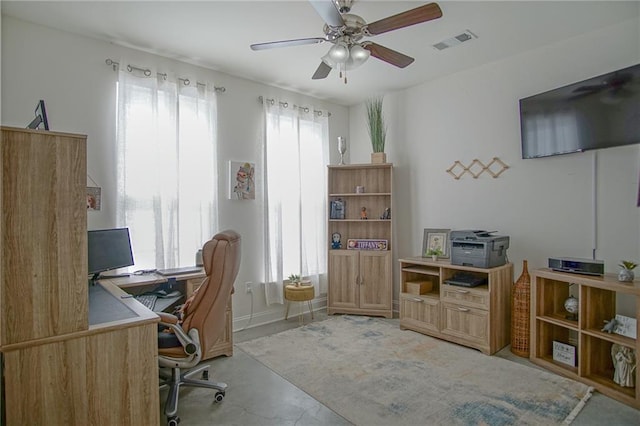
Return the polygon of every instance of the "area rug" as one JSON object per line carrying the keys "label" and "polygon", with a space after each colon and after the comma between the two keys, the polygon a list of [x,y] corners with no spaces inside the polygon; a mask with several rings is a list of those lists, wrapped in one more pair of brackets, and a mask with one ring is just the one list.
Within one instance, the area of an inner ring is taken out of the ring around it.
{"label": "area rug", "polygon": [[358,316],[335,316],[326,320],[276,334],[237,344],[239,348],[337,413],[356,425],[541,425],[569,423],[591,395],[591,388],[583,384],[551,373],[503,359],[407,330],[400,330],[398,326],[382,319]]}

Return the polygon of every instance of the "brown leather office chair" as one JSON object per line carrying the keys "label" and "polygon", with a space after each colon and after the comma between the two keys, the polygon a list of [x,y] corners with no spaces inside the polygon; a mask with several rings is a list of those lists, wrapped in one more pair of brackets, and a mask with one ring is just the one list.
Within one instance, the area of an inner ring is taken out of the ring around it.
{"label": "brown leather office chair", "polygon": [[[165,413],[168,425],[175,426],[179,421],[177,410],[179,389],[182,385],[208,388],[216,390],[215,401],[220,402],[224,397],[227,384],[208,381],[209,364],[194,368],[200,361],[203,353],[207,352],[224,331],[227,302],[232,292],[234,283],[238,273],[241,259],[241,236],[234,231],[228,230],[217,234],[203,246],[203,258],[206,277],[203,283],[193,295],[183,304],[181,322],[178,317],[167,313],[159,313],[161,320],[161,327],[171,331],[160,331],[159,336],[159,360],[161,385],[168,385],[170,389],[165,405]],[[201,371],[202,380],[190,378]]]}

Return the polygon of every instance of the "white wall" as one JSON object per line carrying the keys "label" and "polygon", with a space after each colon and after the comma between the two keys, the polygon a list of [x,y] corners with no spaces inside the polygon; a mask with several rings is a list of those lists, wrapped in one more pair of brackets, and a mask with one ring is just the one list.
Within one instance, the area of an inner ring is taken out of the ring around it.
{"label": "white wall", "polygon": [[[227,89],[218,98],[219,145],[218,156],[220,208],[220,229],[236,229],[243,236],[243,261],[237,281],[234,308],[235,328],[244,327],[250,313],[251,299],[244,291],[244,283],[250,281],[257,283],[261,281],[263,252],[262,187],[261,179],[257,180],[256,201],[228,200],[228,160],[256,162],[258,174],[262,173],[260,136],[262,107],[257,96],[278,97],[299,105],[315,105],[330,111],[330,141],[335,141],[339,135],[346,135],[348,130],[348,108],[320,101],[316,99],[169,59],[29,23],[9,17],[2,16],[2,114],[1,125],[25,127],[32,118],[35,105],[39,99],[45,99],[51,130],[84,134],[88,135],[88,172],[102,189],[102,211],[89,213],[88,222],[89,230],[115,226],[115,169],[114,151],[115,129],[115,85],[118,75],[104,62],[107,58],[144,67],[155,67],[160,71],[188,77],[192,80],[210,82]],[[254,324],[283,318],[283,305],[266,306],[263,291],[256,290],[254,294]],[[332,163],[337,163],[337,150],[331,149]]]}
{"label": "white wall", "polygon": [[[385,98],[385,115],[389,123],[388,160],[394,163],[394,189],[395,253],[399,257],[420,255],[423,228],[478,229],[495,230],[510,237],[509,259],[515,263],[515,277],[519,276],[523,259],[528,259],[530,269],[545,267],[549,256],[592,257],[594,234],[592,200],[593,159],[596,151],[549,158],[521,160],[518,100],[525,97],[635,64],[640,63],[640,21],[632,20],[621,24],[461,72],[400,92],[387,94]],[[620,259],[640,260],[640,208],[636,207],[639,180],[640,146],[634,145],[597,151],[597,243],[596,258],[604,260],[606,272],[617,272]],[[475,180],[468,174],[456,181],[446,171],[457,159],[466,165],[476,158],[486,163],[496,156],[511,167],[496,180],[485,173]],[[363,104],[350,108],[351,159],[355,162],[368,162],[371,149],[365,127]],[[397,266],[394,275],[397,293],[398,275]],[[473,48],[473,43],[455,48]]]}
{"label": "white wall", "polygon": [[[640,62],[640,23],[635,20],[462,72],[406,90],[385,95],[385,115],[390,125],[386,153],[394,164],[394,243],[396,258],[420,254],[423,228],[480,229],[496,230],[511,237],[509,256],[519,276],[522,259],[529,259],[530,268],[544,267],[549,256],[591,257],[593,234],[591,199],[592,164],[593,152],[533,160],[521,160],[518,108],[520,98]],[[340,135],[350,135],[348,156],[353,163],[369,162],[370,146],[366,132],[362,105],[347,108],[180,62],[51,29],[2,16],[2,125],[23,127],[30,121],[37,99],[46,99],[52,130],[88,134],[88,172],[103,189],[103,210],[89,215],[89,229],[114,226],[114,192],[115,178],[113,154],[116,74],[103,62],[108,58],[164,70],[225,86],[228,91],[219,96],[219,157],[220,227],[238,229],[243,236],[243,263],[237,283],[262,280],[262,219],[260,201],[226,201],[228,160],[254,160],[260,170],[260,114],[259,95],[283,97],[293,103],[313,103],[331,111],[330,132],[332,163],[337,163],[334,140]],[[616,272],[619,259],[640,260],[640,210],[636,206],[640,156],[638,145],[599,151],[597,172],[598,204],[598,246],[596,257],[605,261],[607,271]],[[457,159],[466,164],[476,158],[486,162],[496,155],[511,167],[496,180],[485,174],[475,180],[467,175],[457,181],[444,171]],[[254,300],[254,324],[282,317],[282,306],[265,306],[263,293],[257,291]],[[250,309],[250,299],[239,285],[233,302],[236,329],[245,325]],[[397,299],[398,270],[394,272]]]}

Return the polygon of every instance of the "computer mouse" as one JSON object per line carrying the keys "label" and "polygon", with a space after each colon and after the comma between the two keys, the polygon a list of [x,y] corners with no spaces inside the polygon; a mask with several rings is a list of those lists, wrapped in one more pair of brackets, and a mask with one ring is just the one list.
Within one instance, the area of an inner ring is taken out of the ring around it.
{"label": "computer mouse", "polygon": [[182,296],[181,295],[183,294],[178,290],[174,290],[172,291],[166,295],[167,298],[172,297]]}

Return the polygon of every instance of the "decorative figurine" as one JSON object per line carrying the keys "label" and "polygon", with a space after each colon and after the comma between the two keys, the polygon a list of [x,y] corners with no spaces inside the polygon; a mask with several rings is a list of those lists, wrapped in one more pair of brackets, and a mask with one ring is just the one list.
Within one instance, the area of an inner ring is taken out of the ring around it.
{"label": "decorative figurine", "polygon": [[361,210],[361,220],[367,220],[368,218],[367,216],[366,207],[362,207]]}
{"label": "decorative figurine", "polygon": [[391,219],[391,211],[389,207],[387,208],[386,208],[380,218],[381,219]]}
{"label": "decorative figurine", "polygon": [[609,321],[605,320],[605,326],[600,330],[611,334],[614,330],[618,322],[617,321],[615,318],[613,318]]}
{"label": "decorative figurine", "polygon": [[332,244],[331,248],[334,249],[339,249],[342,247],[341,240],[341,234],[337,232],[334,232],[332,235]]}
{"label": "decorative figurine", "polygon": [[614,367],[614,374],[613,381],[623,387],[635,387],[635,378],[636,360],[635,351],[628,347],[617,344],[613,344],[611,348],[611,354]]}

